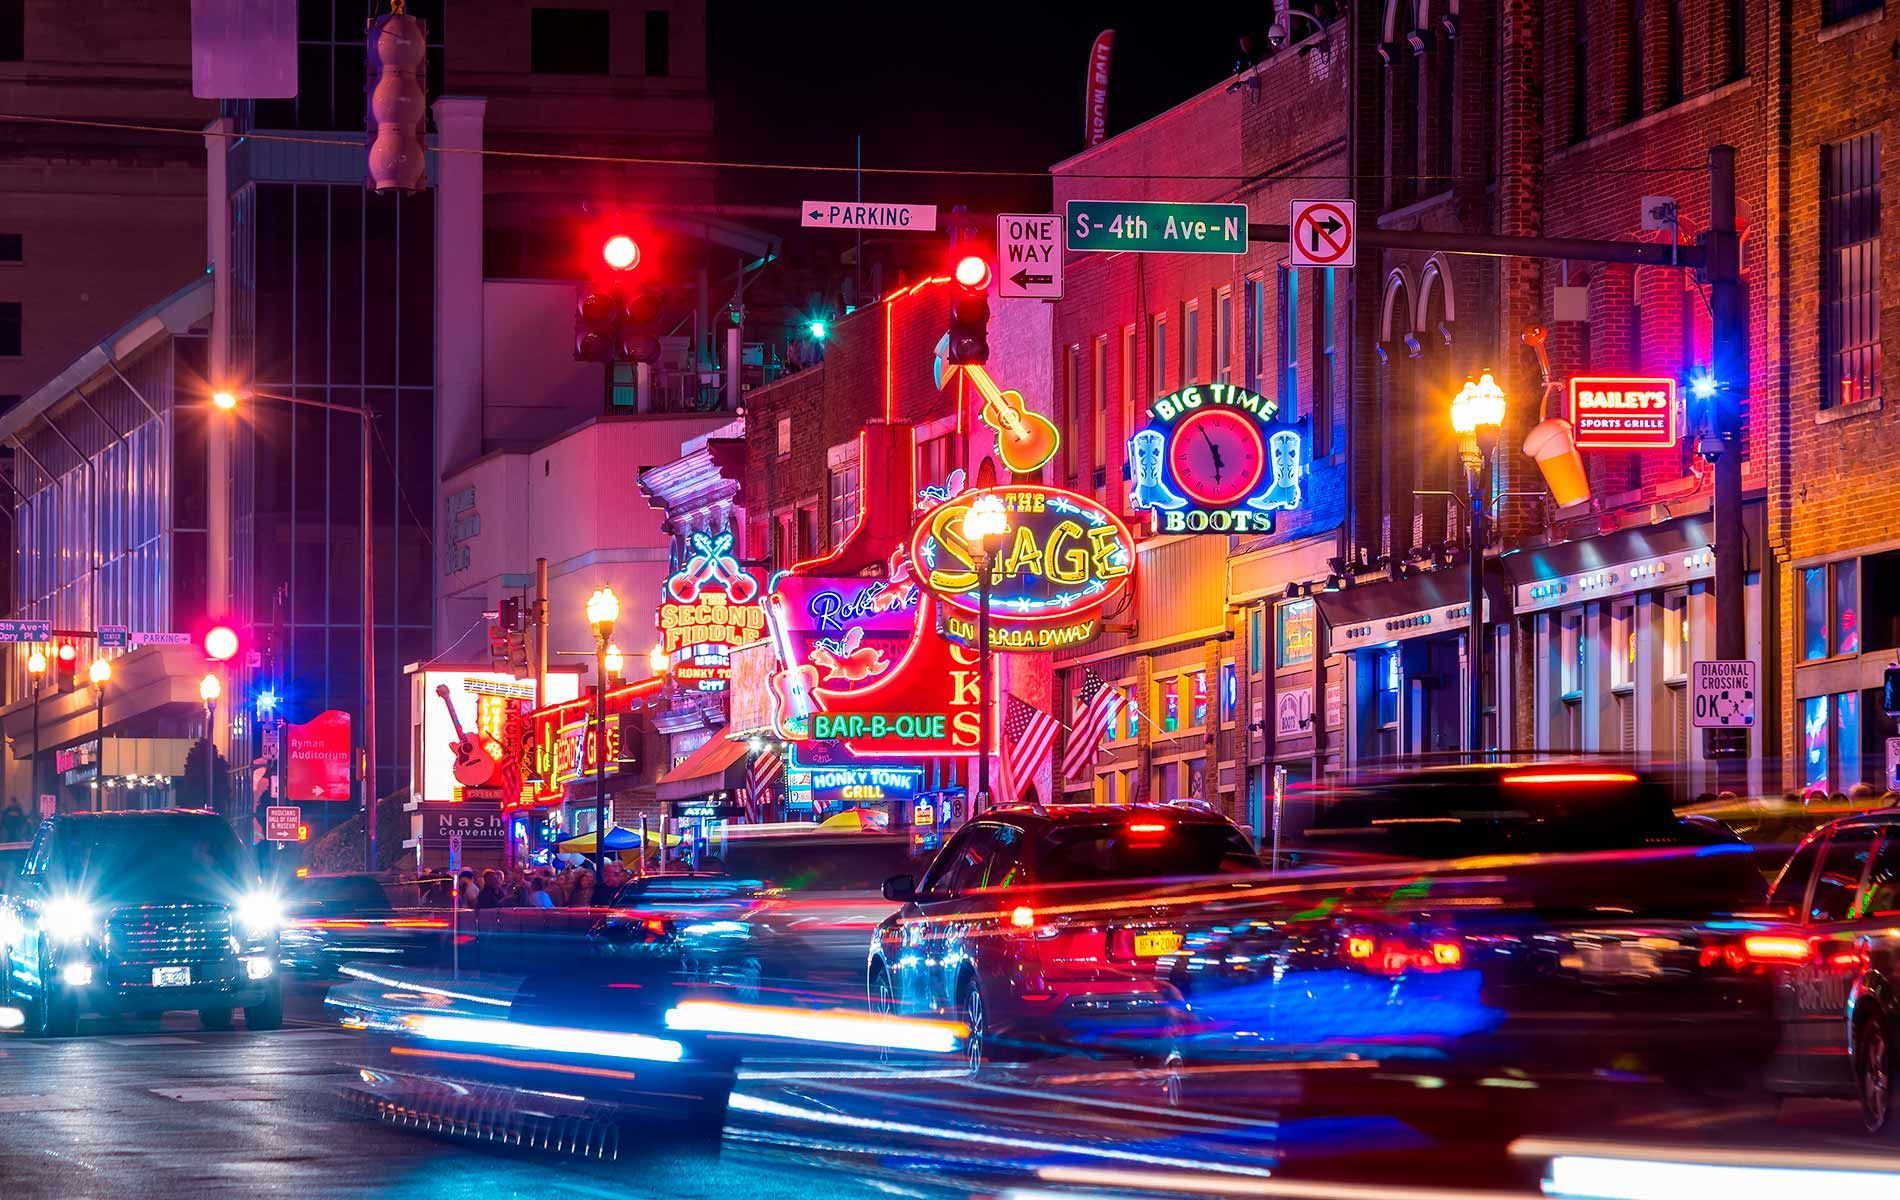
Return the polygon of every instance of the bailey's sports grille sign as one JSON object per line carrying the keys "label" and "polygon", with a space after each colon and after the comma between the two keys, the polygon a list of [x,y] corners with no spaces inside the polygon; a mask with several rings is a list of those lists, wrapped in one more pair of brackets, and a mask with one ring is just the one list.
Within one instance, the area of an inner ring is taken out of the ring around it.
{"label": "bailey's sports grille sign", "polygon": [[1680,437],[1677,380],[1665,377],[1609,377],[1581,376],[1570,379],[1569,389],[1571,417],[1578,449],[1666,449],[1676,446]]}

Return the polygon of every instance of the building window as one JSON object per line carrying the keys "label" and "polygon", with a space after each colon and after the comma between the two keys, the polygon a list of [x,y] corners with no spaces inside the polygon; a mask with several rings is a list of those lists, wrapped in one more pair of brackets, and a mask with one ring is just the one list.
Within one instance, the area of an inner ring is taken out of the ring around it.
{"label": "building window", "polygon": [[1079,459],[1078,449],[1082,435],[1082,400],[1080,394],[1080,346],[1073,344],[1067,347],[1064,357],[1061,393],[1064,410],[1062,416],[1066,425],[1062,449],[1065,475],[1074,480]]}
{"label": "building window", "polygon": [[1266,637],[1263,608],[1256,606],[1250,611],[1249,619],[1250,674],[1259,675],[1263,670]]}
{"label": "building window", "polygon": [[670,14],[663,10],[649,10],[644,15],[644,72],[646,76],[657,78],[670,75]]}
{"label": "building window", "polygon": [[1096,335],[1093,343],[1090,384],[1091,392],[1091,446],[1092,460],[1096,476],[1094,486],[1099,487],[1104,484],[1107,460],[1107,426],[1106,407],[1108,334]]}
{"label": "building window", "polygon": [[1127,688],[1127,700],[1123,707],[1125,718],[1126,737],[1131,740],[1139,738],[1143,711],[1141,702],[1143,698],[1137,685],[1131,683]]}
{"label": "building window", "polygon": [[1822,148],[1822,275],[1821,340],[1823,363],[1822,408],[1867,401],[1881,395],[1879,319],[1881,135],[1874,132]]}
{"label": "building window", "polygon": [[1221,288],[1217,294],[1216,302],[1215,375],[1220,382],[1231,382],[1233,345],[1231,288]]}
{"label": "building window", "polygon": [[[1862,692],[1845,692],[1804,698],[1800,701],[1803,791],[1842,792],[1863,780],[1862,731]],[[1883,763],[1869,762],[1868,766],[1883,767]]]}
{"label": "building window", "polygon": [[953,434],[947,434],[923,440],[917,444],[918,461],[917,470],[918,487],[943,485],[947,479],[951,466]]}
{"label": "building window", "polygon": [[15,62],[25,61],[24,48],[25,6],[24,0],[11,0],[0,7],[0,61]]}
{"label": "building window", "polygon": [[1801,661],[1811,661],[1838,655],[1858,654],[1861,650],[1860,591],[1860,564],[1858,558],[1802,569],[1800,584]]}
{"label": "building window", "polygon": [[774,546],[773,557],[777,569],[788,569],[798,559],[794,538],[794,527],[792,513],[782,512],[776,516],[774,527]]}
{"label": "building window", "polygon": [[1748,32],[1747,15],[1749,0],[1725,0],[1724,26],[1726,45],[1726,81],[1738,80],[1747,74],[1747,46]]}
{"label": "building window", "polygon": [[1581,142],[1589,136],[1588,83],[1590,75],[1588,11],[1593,0],[1573,0],[1571,24],[1569,140],[1573,143]]}
{"label": "building window", "polygon": [[840,545],[856,523],[860,504],[860,468],[858,462],[854,461],[830,470],[828,481],[828,516],[829,546],[834,548]]}
{"label": "building window", "polygon": [[1186,677],[1192,699],[1191,722],[1189,727],[1205,729],[1207,723],[1209,699],[1207,675],[1205,671],[1197,671]]}
{"label": "building window", "polygon": [[1231,661],[1223,664],[1221,672],[1221,718],[1223,722],[1232,722],[1236,717],[1238,692],[1236,665]]}
{"label": "building window", "polygon": [[1187,301],[1183,309],[1182,338],[1180,358],[1180,376],[1182,386],[1187,386],[1199,380],[1198,354],[1199,312],[1199,301]]}
{"label": "building window", "polygon": [[1625,87],[1622,118],[1626,123],[1642,117],[1644,110],[1644,91],[1647,80],[1645,0],[1628,0],[1629,62],[1624,78]]}
{"label": "building window", "polygon": [[1684,25],[1685,19],[1683,0],[1666,0],[1666,17],[1668,24],[1665,39],[1665,105],[1672,105],[1681,101],[1684,96]]}
{"label": "building window", "polygon": [[1243,350],[1245,362],[1244,370],[1245,388],[1255,392],[1260,391],[1264,358],[1265,308],[1265,287],[1263,277],[1251,277],[1245,282],[1244,305],[1245,333]]}
{"label": "building window", "polygon": [[536,74],[577,75],[605,75],[609,73],[610,24],[608,10],[601,9],[536,8],[531,11],[531,71]]}
{"label": "building window", "polygon": [[1167,318],[1165,314],[1157,314],[1152,319],[1151,352],[1151,395],[1157,397],[1167,393],[1166,351],[1167,343]]}
{"label": "building window", "polygon": [[1634,633],[1634,604],[1626,601],[1615,605],[1612,610],[1611,625],[1611,646],[1610,673],[1612,687],[1618,687],[1632,684],[1635,676],[1634,668],[1636,645]]}
{"label": "building window", "polygon": [[1312,386],[1312,419],[1311,442],[1313,455],[1330,453],[1336,364],[1336,328],[1335,271],[1330,267],[1319,272],[1320,290],[1314,324],[1314,356]]}
{"label": "building window", "polygon": [[1279,325],[1277,343],[1278,358],[1277,371],[1280,403],[1285,419],[1296,419],[1299,413],[1297,336],[1298,324],[1298,272],[1283,265],[1277,269],[1277,291],[1279,303]]}
{"label": "building window", "polygon": [[1160,731],[1167,733],[1177,732],[1181,727],[1181,718],[1180,676],[1171,676],[1158,682],[1159,700],[1157,718],[1160,723]]}
{"label": "building window", "polygon": [[818,549],[818,519],[815,505],[800,506],[796,511],[795,552],[801,559],[815,554]]}
{"label": "building window", "polygon": [[11,264],[18,264],[23,262],[23,235],[16,233],[0,233],[0,263]]}
{"label": "building window", "polygon": [[1136,327],[1132,324],[1124,327],[1122,341],[1120,413],[1121,417],[1121,435],[1125,440],[1135,429],[1137,412],[1136,391],[1136,350],[1137,346]]}
{"label": "building window", "polygon": [[1686,678],[1689,668],[1689,641],[1687,591],[1678,590],[1665,594],[1663,601],[1663,671],[1666,679]]}
{"label": "building window", "polygon": [[1841,22],[1866,13],[1878,11],[1883,7],[1883,0],[1822,0],[1822,24],[1831,24]]}
{"label": "building window", "polygon": [[790,455],[792,448],[792,424],[790,416],[778,418],[776,426],[776,453],[778,457],[786,457]]}
{"label": "building window", "polygon": [[1583,614],[1580,609],[1559,613],[1559,651],[1560,659],[1559,686],[1564,699],[1570,699],[1581,695],[1584,684],[1584,662],[1586,641],[1583,635]]}
{"label": "building window", "polygon": [[0,357],[19,357],[22,353],[23,331],[23,305],[18,302],[0,302]]}

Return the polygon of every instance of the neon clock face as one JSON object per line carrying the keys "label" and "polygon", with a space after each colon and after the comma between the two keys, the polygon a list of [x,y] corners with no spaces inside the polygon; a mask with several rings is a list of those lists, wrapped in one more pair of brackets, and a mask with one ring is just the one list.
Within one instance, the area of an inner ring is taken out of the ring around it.
{"label": "neon clock face", "polygon": [[1251,494],[1263,476],[1266,455],[1259,423],[1243,412],[1225,408],[1206,408],[1189,414],[1177,424],[1168,444],[1169,466],[1178,485],[1194,500],[1209,507],[1230,505]]}

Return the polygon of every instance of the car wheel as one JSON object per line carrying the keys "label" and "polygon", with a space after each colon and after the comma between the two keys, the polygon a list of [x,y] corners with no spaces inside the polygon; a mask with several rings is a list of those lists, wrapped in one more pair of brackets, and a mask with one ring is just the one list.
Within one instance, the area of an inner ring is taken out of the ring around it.
{"label": "car wheel", "polygon": [[1857,1034],[1854,1061],[1858,1096],[1864,1128],[1872,1135],[1887,1132],[1892,1124],[1893,1093],[1895,1070],[1894,1048],[1887,1022],[1877,1012],[1861,1020]]}
{"label": "car wheel", "polygon": [[40,960],[39,985],[31,1003],[25,1006],[25,1023],[28,1036],[44,1038],[69,1038],[76,1035],[78,1020],[77,1003],[70,998],[61,996],[53,981],[54,977],[43,953]]}
{"label": "car wheel", "polygon": [[224,1031],[232,1029],[234,1025],[234,1010],[229,1007],[209,1007],[198,1010],[202,1027],[207,1030]]}
{"label": "car wheel", "polygon": [[280,1029],[284,1021],[282,985],[276,985],[270,989],[265,999],[257,1004],[244,1007],[244,1016],[247,1029],[254,1031],[270,1031]]}
{"label": "car wheel", "polygon": [[990,1059],[991,1051],[987,1043],[987,1016],[980,986],[973,976],[965,976],[959,988],[957,1016],[968,1028],[965,1044],[965,1064],[970,1075],[977,1075]]}

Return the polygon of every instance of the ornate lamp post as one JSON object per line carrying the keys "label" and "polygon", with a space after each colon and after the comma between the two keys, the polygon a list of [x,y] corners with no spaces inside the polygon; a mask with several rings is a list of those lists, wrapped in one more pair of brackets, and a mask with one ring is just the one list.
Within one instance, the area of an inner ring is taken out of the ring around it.
{"label": "ornate lamp post", "polygon": [[966,512],[962,525],[962,536],[976,554],[979,600],[979,739],[977,797],[971,811],[976,812],[990,805],[990,757],[992,746],[992,699],[990,634],[992,551],[1008,531],[1008,514],[1001,500],[993,494],[986,493],[977,497]]}
{"label": "ornate lamp post", "polygon": [[102,790],[103,770],[103,707],[105,700],[106,687],[111,677],[112,669],[109,660],[96,656],[89,665],[88,676],[94,694],[96,718],[95,735],[95,747],[96,763],[93,785],[93,809],[104,810],[104,799]]}
{"label": "ornate lamp post", "polygon": [[206,746],[207,750],[205,778],[206,786],[206,806],[215,812],[217,808],[215,790],[216,768],[216,756],[214,735],[216,707],[222,691],[221,682],[216,673],[208,672],[202,677],[199,687],[199,694],[205,710]]}
{"label": "ornate lamp post", "polygon": [[1459,435],[1459,454],[1466,473],[1468,509],[1469,625],[1467,658],[1471,667],[1466,751],[1474,758],[1483,749],[1484,667],[1484,548],[1487,543],[1488,484],[1501,428],[1506,414],[1506,398],[1490,371],[1484,371],[1477,380],[1468,380],[1451,402],[1450,415],[1454,431]]}
{"label": "ornate lamp post", "polygon": [[607,749],[605,697],[607,688],[608,656],[614,624],[619,614],[619,603],[612,589],[603,585],[591,595],[586,604],[587,619],[594,632],[596,644],[595,765],[596,784],[595,813],[596,848],[595,863],[597,878],[604,874],[606,825],[605,772]]}

